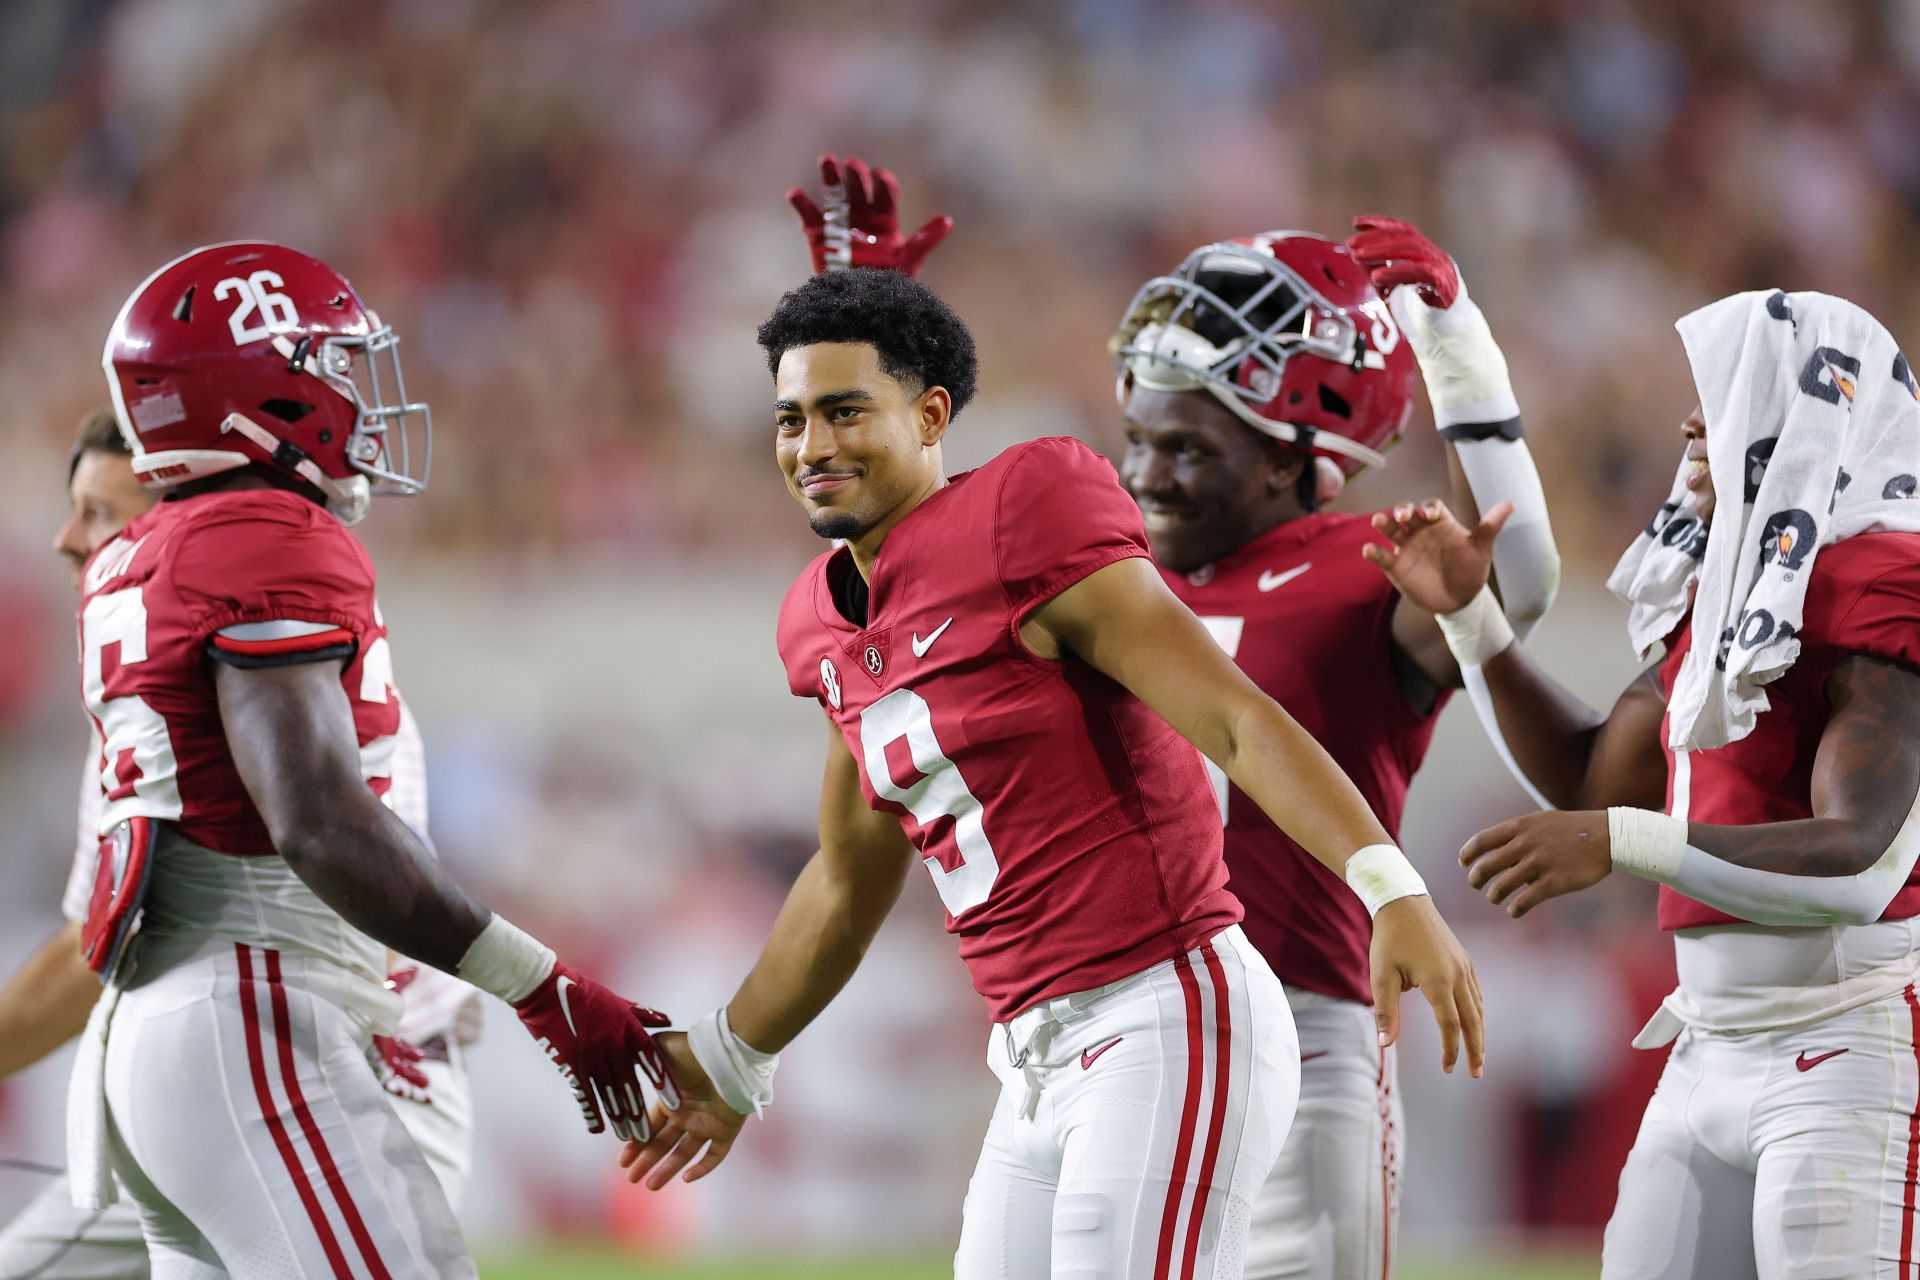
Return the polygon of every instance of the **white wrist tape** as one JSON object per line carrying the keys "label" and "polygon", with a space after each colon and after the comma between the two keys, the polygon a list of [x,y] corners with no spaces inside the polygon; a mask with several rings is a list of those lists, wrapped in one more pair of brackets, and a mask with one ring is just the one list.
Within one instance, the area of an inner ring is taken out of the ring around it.
{"label": "white wrist tape", "polygon": [[1452,306],[1443,310],[1426,305],[1414,287],[1404,285],[1393,289],[1389,303],[1420,364],[1437,425],[1444,428],[1460,424],[1502,422],[1520,416],[1506,361],[1482,313],[1463,284]]}
{"label": "white wrist tape", "polygon": [[1350,887],[1362,899],[1372,917],[1388,903],[1404,897],[1428,895],[1428,890],[1419,874],[1398,848],[1387,844],[1377,844],[1364,847],[1352,854],[1345,867],[1345,877]]}
{"label": "white wrist tape", "polygon": [[458,977],[512,1005],[517,1005],[531,994],[554,968],[556,957],[552,950],[496,913],[461,958],[457,971]]}
{"label": "white wrist tape", "polygon": [[778,1063],[778,1053],[761,1053],[732,1032],[724,1006],[694,1023],[688,1030],[688,1046],[723,1101],[740,1114],[762,1115],[772,1100],[771,1080]]}
{"label": "white wrist tape", "polygon": [[1452,613],[1435,615],[1451,653],[1462,666],[1480,666],[1512,645],[1516,637],[1500,603],[1489,586],[1484,586],[1466,606]]}
{"label": "white wrist tape", "polygon": [[1688,824],[1683,820],[1648,810],[1629,807],[1612,807],[1607,810],[1611,858],[1614,867],[1657,882],[1670,883],[1678,873],[1687,848]]}

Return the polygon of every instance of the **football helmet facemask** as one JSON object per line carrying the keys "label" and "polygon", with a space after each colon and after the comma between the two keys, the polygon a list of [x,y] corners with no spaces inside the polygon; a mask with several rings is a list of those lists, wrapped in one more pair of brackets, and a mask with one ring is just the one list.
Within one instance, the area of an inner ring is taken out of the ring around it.
{"label": "football helmet facemask", "polygon": [[1348,477],[1368,465],[1380,465],[1411,411],[1415,362],[1386,302],[1373,287],[1364,268],[1338,243],[1306,232],[1275,231],[1210,244],[1192,252],[1172,273],[1149,280],[1136,294],[1110,344],[1118,369],[1117,393],[1123,406],[1133,386],[1172,391],[1206,389],[1253,429],[1334,461]]}
{"label": "football helmet facemask", "polygon": [[348,525],[360,520],[374,494],[415,494],[425,489],[432,455],[429,406],[407,399],[394,331],[367,307],[344,277],[312,256],[269,242],[237,242],[202,247],[162,267],[129,296],[109,332],[102,360],[116,412],[139,478],[150,488],[162,488],[256,463],[276,467],[317,488],[330,510]]}

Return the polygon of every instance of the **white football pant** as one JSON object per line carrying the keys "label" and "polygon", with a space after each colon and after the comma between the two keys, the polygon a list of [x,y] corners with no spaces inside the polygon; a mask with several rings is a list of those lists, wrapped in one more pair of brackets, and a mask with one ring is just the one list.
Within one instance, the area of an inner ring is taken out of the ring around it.
{"label": "white football pant", "polygon": [[1191,951],[1104,988],[1050,1000],[993,1029],[987,1057],[1002,1087],[965,1203],[955,1280],[1238,1280],[1252,1200],[1278,1157],[1297,1100],[1299,1082],[1298,1046],[1282,986],[1236,926]]}
{"label": "white football pant", "polygon": [[[103,1210],[87,1211],[74,1207],[67,1177],[55,1175],[33,1200],[0,1231],[0,1280],[145,1280],[150,1274],[148,1252],[137,1208],[126,1194]],[[471,1088],[457,1045],[446,1062],[429,1059],[418,1064],[430,1080],[429,1105],[390,1095],[393,1107],[418,1144],[452,1204],[458,1204],[471,1170],[473,1108]]]}
{"label": "white football pant", "polygon": [[179,966],[125,992],[114,1012],[105,1060],[113,1171],[140,1211],[155,1280],[277,1280],[305,1277],[423,1280],[476,1275],[440,1183],[367,1062],[365,1026],[308,988],[307,959],[298,953],[235,943],[230,951]]}
{"label": "white football pant", "polygon": [[1618,1202],[1605,1234],[1603,1280],[1910,1280],[1920,1274],[1920,1240],[1915,1237],[1915,1184],[1920,1165],[1920,1059],[1915,1048],[1920,1002],[1911,986],[1853,1009],[1801,1026],[1736,1035],[1686,1029],[1678,1037],[1621,1176]]}
{"label": "white football pant", "polygon": [[1246,1253],[1246,1280],[1383,1280],[1390,1275],[1396,1251],[1404,1121],[1397,1085],[1395,1049],[1380,1049],[1372,1007],[1288,986],[1286,993],[1297,1028],[1301,1061],[1299,1104],[1279,1160],[1255,1199]]}

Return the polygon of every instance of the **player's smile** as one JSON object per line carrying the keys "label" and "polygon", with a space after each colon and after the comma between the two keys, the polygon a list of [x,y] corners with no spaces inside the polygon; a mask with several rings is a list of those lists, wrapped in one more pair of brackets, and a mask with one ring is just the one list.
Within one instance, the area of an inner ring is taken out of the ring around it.
{"label": "player's smile", "polygon": [[1702,521],[1710,519],[1716,502],[1708,460],[1707,430],[1701,406],[1696,405],[1680,426],[1682,433],[1687,442],[1685,458],[1693,467],[1685,482],[1688,488],[1694,492],[1696,509]]}
{"label": "player's smile", "polygon": [[1127,399],[1127,446],[1119,468],[1122,483],[1139,506],[1156,562],[1174,572],[1188,572],[1217,560],[1273,524],[1300,513],[1292,500],[1290,480],[1277,494],[1268,479],[1274,475],[1270,445],[1206,394],[1135,388]]}

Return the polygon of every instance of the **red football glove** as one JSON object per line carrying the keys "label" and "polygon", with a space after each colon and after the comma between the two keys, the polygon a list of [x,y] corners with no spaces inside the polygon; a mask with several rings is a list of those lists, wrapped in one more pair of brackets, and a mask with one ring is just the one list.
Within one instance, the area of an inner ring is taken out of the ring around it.
{"label": "red football glove", "polygon": [[1353,221],[1357,232],[1346,241],[1347,249],[1367,270],[1374,285],[1384,298],[1398,285],[1412,285],[1429,306],[1443,310],[1452,306],[1460,291],[1459,272],[1453,258],[1410,223],[1382,216],[1361,216]]}
{"label": "red football glove", "polygon": [[648,1109],[655,1095],[670,1110],[678,1108],[679,1095],[666,1060],[648,1030],[669,1025],[667,1017],[636,1005],[560,962],[532,993],[515,1007],[520,1019],[571,1085],[590,1133],[600,1133],[610,1123],[616,1137],[645,1143],[650,1136]]}
{"label": "red football glove", "polygon": [[367,1057],[382,1087],[391,1094],[422,1105],[432,1105],[429,1094],[430,1080],[419,1065],[424,1059],[423,1051],[407,1041],[387,1036],[374,1036]]}
{"label": "red football glove", "polygon": [[910,277],[916,277],[927,255],[952,231],[953,218],[943,215],[931,219],[910,237],[901,237],[898,222],[898,185],[888,169],[871,169],[857,157],[845,157],[843,177],[840,158],[824,154],[820,159],[824,212],[802,187],[791,188],[786,197],[799,216],[808,240],[815,274],[855,267],[899,270]]}

